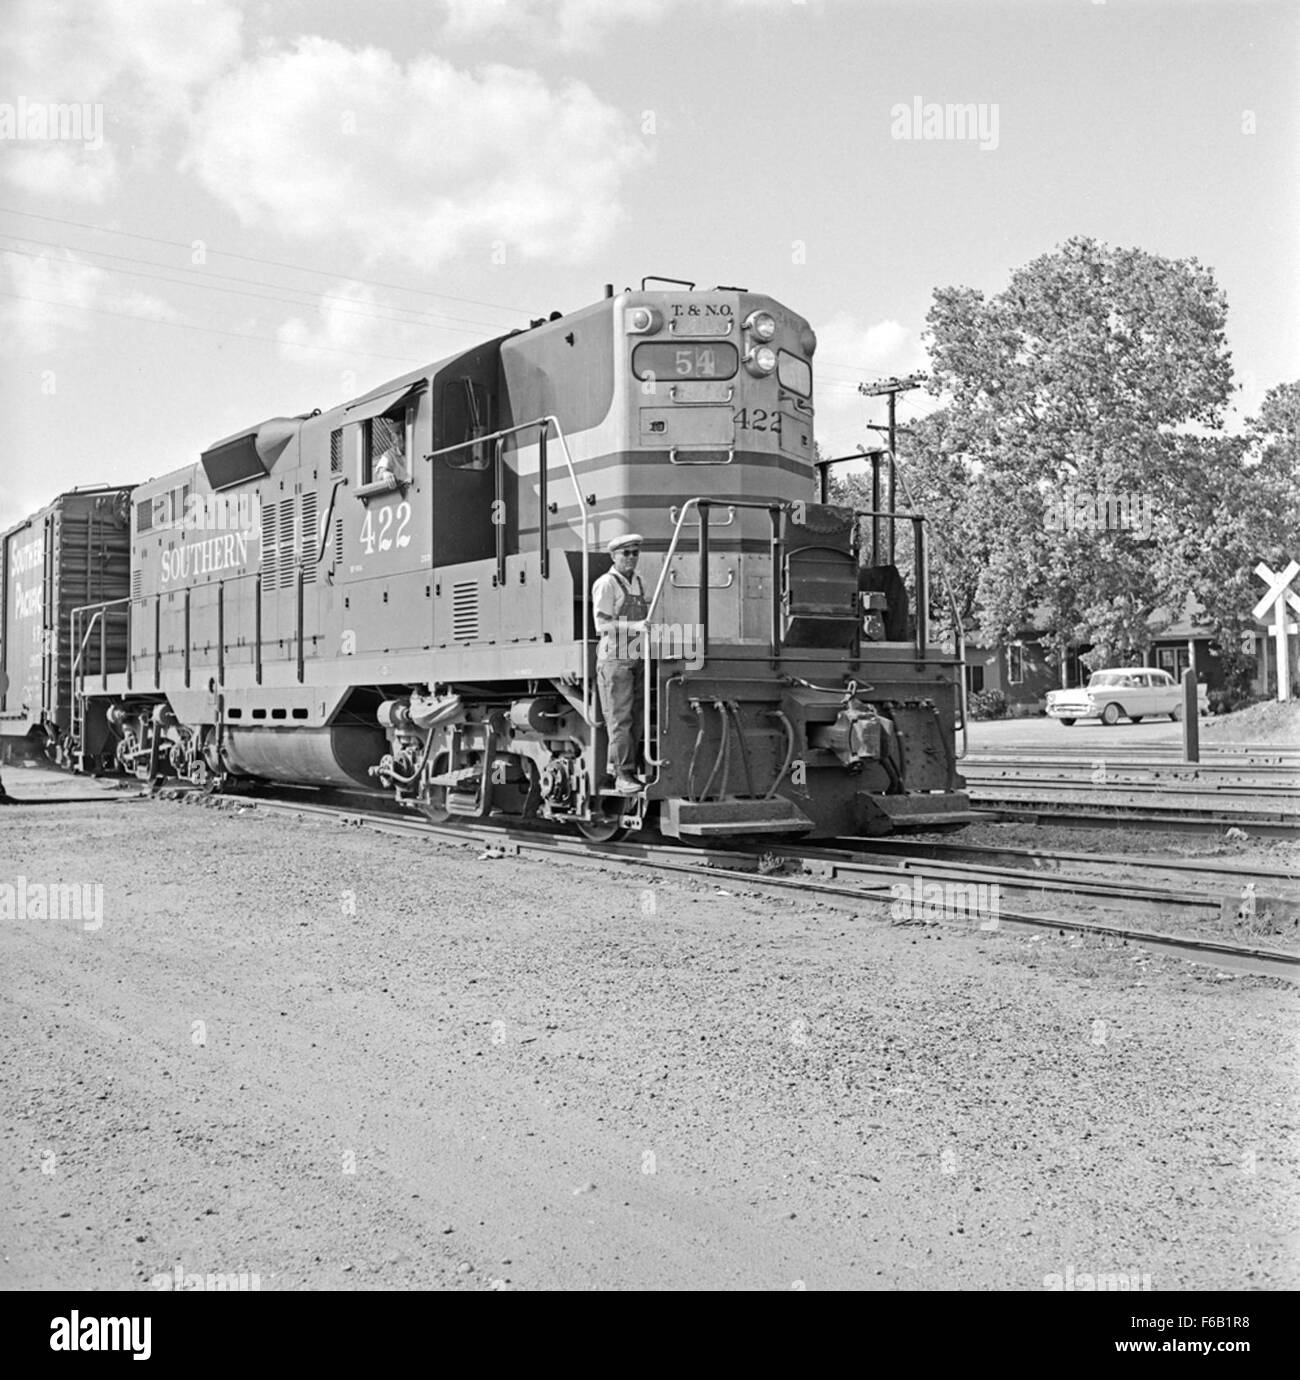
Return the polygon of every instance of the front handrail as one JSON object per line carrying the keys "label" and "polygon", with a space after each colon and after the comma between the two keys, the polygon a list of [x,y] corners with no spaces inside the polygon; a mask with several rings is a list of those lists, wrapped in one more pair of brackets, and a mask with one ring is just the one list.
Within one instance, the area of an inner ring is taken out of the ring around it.
{"label": "front handrail", "polygon": [[[561,425],[554,414],[548,414],[526,422],[475,437],[467,441],[435,450],[422,457],[427,461],[489,442],[499,443],[507,437],[535,429],[539,430],[539,448],[541,464],[546,464],[546,441],[550,428],[554,428],[577,501],[578,511],[581,516],[580,533],[582,544],[582,694],[583,716],[589,727],[593,722],[593,708],[591,695],[590,646],[588,626],[588,603],[590,596],[590,547],[585,509],[587,505],[577,478],[569,446]],[[541,471],[539,479],[539,534],[544,564],[549,510],[546,503],[547,485],[545,473]],[[594,739],[592,734],[592,758],[590,769],[595,780]]]}
{"label": "front handrail", "polygon": [[[954,634],[959,665],[960,700],[962,724],[962,747],[957,756],[959,761],[968,754],[968,699],[964,627],[957,601],[948,578],[946,566],[942,558],[940,545],[935,554],[941,581],[951,609],[955,630]],[[895,465],[894,474],[902,481],[905,497],[914,511],[916,505],[902,465]]]}
{"label": "front handrail", "polygon": [[699,544],[700,578],[699,591],[700,637],[699,656],[707,657],[708,631],[708,554],[710,526],[708,511],[712,506],[727,507],[733,515],[738,508],[767,511],[772,519],[773,595],[771,639],[771,654],[775,663],[780,653],[781,593],[779,575],[779,549],[784,540],[783,517],[794,506],[792,502],[780,500],[745,500],[729,498],[723,501],[705,496],[696,496],[687,500],[681,507],[645,617],[636,624],[642,631],[642,654],[644,665],[643,706],[643,742],[647,767],[654,769],[654,778],[646,786],[657,783],[663,761],[652,749],[650,705],[653,667],[650,652],[650,624],[671,571],[671,567],[688,513],[694,507],[699,510]]}
{"label": "front handrail", "polygon": [[[130,597],[120,599],[74,607],[69,613],[70,642],[77,646],[77,632],[83,615],[93,613],[85,629],[73,661],[70,673],[70,683],[74,694],[78,693],[78,675],[82,678],[79,691],[84,697],[84,673],[80,668],[92,632],[108,609],[123,605],[129,605],[132,601]],[[107,676],[105,660],[106,649],[103,644],[103,635],[101,631],[101,658],[100,673],[102,678]],[[129,660],[130,650],[128,646],[127,653]]]}
{"label": "front handrail", "polygon": [[[773,516],[771,589],[773,593],[771,651],[774,666],[779,662],[781,650],[781,620],[783,611],[780,554],[785,542],[783,518],[797,507],[792,501],[748,501],[729,498],[723,503],[703,495],[686,500],[676,518],[673,533],[644,619],[635,624],[642,632],[642,648],[645,664],[643,694],[643,737],[647,766],[655,770],[654,779],[646,784],[655,784],[664,761],[652,751],[650,701],[652,678],[650,625],[664,589],[671,580],[671,567],[690,508],[699,508],[700,584],[700,656],[707,656],[709,508],[713,506],[766,510]],[[929,577],[926,545],[925,516],[917,511],[888,513],[872,509],[853,509],[854,519],[888,517],[908,521],[913,527],[917,609],[913,640],[917,657],[925,657],[929,644]],[[961,621],[941,562],[940,575],[949,596],[957,629],[960,692],[963,711],[963,756],[966,750],[965,657]]]}

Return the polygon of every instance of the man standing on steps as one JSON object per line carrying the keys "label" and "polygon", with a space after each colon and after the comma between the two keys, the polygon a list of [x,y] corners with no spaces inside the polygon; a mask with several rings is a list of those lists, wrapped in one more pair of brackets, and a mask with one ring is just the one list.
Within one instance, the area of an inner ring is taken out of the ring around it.
{"label": "man standing on steps", "polygon": [[644,788],[636,773],[643,703],[643,667],[639,658],[628,655],[633,647],[644,643],[644,638],[633,638],[633,626],[647,617],[648,604],[640,577],[635,572],[643,541],[639,534],[627,534],[609,541],[607,548],[615,565],[595,582],[592,593],[595,622],[600,637],[597,658],[597,684],[608,735],[609,771],[618,794],[635,795]]}

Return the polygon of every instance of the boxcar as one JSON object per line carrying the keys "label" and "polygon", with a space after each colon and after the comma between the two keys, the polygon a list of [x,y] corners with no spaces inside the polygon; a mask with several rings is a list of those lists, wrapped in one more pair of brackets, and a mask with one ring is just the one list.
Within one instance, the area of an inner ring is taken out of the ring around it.
{"label": "boxcar", "polygon": [[[66,492],[0,537],[0,752],[8,755],[38,751],[63,761],[73,720],[72,680],[82,668],[100,678],[125,668],[127,653],[125,621],[101,617],[89,631],[75,625],[74,611],[81,606],[125,603],[130,593],[129,487],[99,487]],[[82,751],[100,753],[107,739],[102,713],[88,722]]]}

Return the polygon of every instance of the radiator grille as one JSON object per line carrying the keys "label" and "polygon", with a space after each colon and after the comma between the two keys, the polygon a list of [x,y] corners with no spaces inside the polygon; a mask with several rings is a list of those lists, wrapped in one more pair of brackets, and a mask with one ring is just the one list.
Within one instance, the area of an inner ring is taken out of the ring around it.
{"label": "radiator grille", "polygon": [[452,588],[452,636],[455,641],[473,641],[479,637],[479,606],[478,585],[476,581],[455,583]]}
{"label": "radiator grille", "polygon": [[263,591],[273,590],[276,586],[277,564],[276,529],[275,517],[276,507],[274,503],[269,501],[263,504],[261,515],[261,553],[262,557],[261,584]]}
{"label": "radiator grille", "polygon": [[289,588],[294,582],[295,526],[294,499],[290,497],[279,502],[278,528],[279,532],[277,584],[277,588]]}
{"label": "radiator grille", "polygon": [[317,517],[317,495],[314,490],[303,494],[301,502],[301,555],[304,585],[315,582],[317,577],[317,554],[320,542],[320,536]]}
{"label": "radiator grille", "polygon": [[138,533],[149,531],[153,526],[153,512],[152,499],[148,499],[136,504],[136,525]]}
{"label": "radiator grille", "polygon": [[343,456],[342,433],[341,429],[337,429],[331,432],[330,445],[330,471],[334,473],[341,472],[343,467]]}

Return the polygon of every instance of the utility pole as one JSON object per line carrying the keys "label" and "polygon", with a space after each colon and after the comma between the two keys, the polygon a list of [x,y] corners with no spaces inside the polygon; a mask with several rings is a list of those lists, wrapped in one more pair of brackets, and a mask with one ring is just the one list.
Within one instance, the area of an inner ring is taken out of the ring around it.
{"label": "utility pole", "polygon": [[921,387],[929,377],[923,373],[915,373],[904,377],[896,377],[858,386],[858,392],[867,397],[887,396],[888,426],[867,423],[868,429],[885,432],[888,438],[888,484],[887,507],[881,484],[881,473],[878,454],[873,460],[872,509],[877,513],[888,512],[888,518],[873,517],[873,549],[880,563],[893,564],[895,537],[894,523],[897,440],[899,432],[896,415],[897,394]]}

